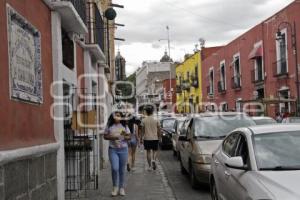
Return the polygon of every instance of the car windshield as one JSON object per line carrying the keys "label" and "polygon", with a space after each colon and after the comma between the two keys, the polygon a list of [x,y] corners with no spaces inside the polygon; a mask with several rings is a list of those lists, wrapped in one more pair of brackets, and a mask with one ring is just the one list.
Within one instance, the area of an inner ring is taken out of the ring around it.
{"label": "car windshield", "polygon": [[251,126],[255,125],[254,121],[250,118],[246,116],[242,115],[233,115],[235,116],[230,115],[226,115],[224,116],[219,116],[205,117],[197,118],[195,122],[195,136],[198,137],[207,137],[205,138],[214,137],[224,137],[229,133],[235,129],[238,128]]}
{"label": "car windshield", "polygon": [[175,119],[166,119],[162,121],[162,127],[165,128],[173,128],[174,127]]}
{"label": "car windshield", "polygon": [[258,168],[261,170],[269,170],[300,169],[300,132],[299,131],[295,132],[287,132],[273,133],[254,135],[254,147]]}
{"label": "car windshield", "polygon": [[272,124],[276,123],[276,121],[272,119],[254,119],[254,120],[256,124],[257,125]]}

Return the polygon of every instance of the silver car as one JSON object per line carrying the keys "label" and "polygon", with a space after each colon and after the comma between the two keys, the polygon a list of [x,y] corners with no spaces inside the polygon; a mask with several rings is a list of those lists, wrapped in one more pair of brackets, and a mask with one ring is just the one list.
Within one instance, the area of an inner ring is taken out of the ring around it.
{"label": "silver car", "polygon": [[173,131],[172,138],[173,152],[174,156],[177,156],[179,151],[178,145],[179,147],[178,140],[182,126],[184,122],[185,118],[183,117],[179,117],[177,118],[176,119],[176,120],[174,124],[174,127],[172,131]]}
{"label": "silver car", "polygon": [[265,116],[258,116],[256,117],[252,117],[252,118],[256,124],[257,125],[264,125],[271,124],[275,124],[277,123],[276,120],[273,119],[273,118]]}
{"label": "silver car", "polygon": [[213,200],[289,200],[300,200],[300,188],[299,184],[300,176],[300,125],[272,125],[257,126],[246,128],[242,128],[235,130],[227,136],[212,157],[211,173],[210,177],[211,195]]}
{"label": "silver car", "polygon": [[211,162],[212,153],[216,150],[226,136],[233,130],[237,128],[250,126],[255,125],[254,121],[249,117],[243,113],[206,113],[196,116],[188,117],[184,123],[179,140],[180,144],[179,151],[179,155],[181,167],[182,174],[188,173],[190,177],[191,185],[196,188],[200,183],[209,184],[209,178]]}

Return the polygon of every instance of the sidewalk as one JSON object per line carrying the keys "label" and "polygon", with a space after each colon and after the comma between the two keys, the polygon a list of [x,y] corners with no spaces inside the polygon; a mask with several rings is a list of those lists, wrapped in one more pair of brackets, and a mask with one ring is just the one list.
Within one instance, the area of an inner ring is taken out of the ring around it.
{"label": "sidewalk", "polygon": [[139,200],[143,199],[148,200],[158,200],[156,199],[165,200],[176,200],[171,189],[169,186],[167,179],[160,163],[157,163],[158,166],[156,171],[146,171],[146,165],[147,161],[146,160],[144,151],[139,150],[138,148],[137,153],[136,167],[135,171],[127,173],[126,178],[126,197],[111,197],[110,193],[112,188],[110,169],[106,169],[102,171],[100,176],[101,180],[99,184],[99,190],[97,191],[90,192],[87,199],[92,200],[109,200],[114,199],[116,200],[121,199]]}

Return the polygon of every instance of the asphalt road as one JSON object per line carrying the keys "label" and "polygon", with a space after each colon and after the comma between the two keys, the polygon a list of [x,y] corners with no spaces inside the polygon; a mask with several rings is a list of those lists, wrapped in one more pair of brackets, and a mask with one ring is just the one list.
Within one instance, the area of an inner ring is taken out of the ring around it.
{"label": "asphalt road", "polygon": [[161,151],[159,157],[163,168],[168,180],[169,184],[170,185],[177,200],[211,200],[208,186],[204,186],[198,187],[200,188],[196,190],[191,187],[188,176],[184,175],[181,174],[179,161],[174,157],[172,151]]}

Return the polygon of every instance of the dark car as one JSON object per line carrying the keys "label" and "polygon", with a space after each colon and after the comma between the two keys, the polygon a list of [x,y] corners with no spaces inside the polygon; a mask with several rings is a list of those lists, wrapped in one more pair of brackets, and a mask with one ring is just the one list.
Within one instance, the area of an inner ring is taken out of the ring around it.
{"label": "dark car", "polygon": [[174,124],[176,119],[174,118],[165,118],[160,121],[161,129],[161,138],[159,142],[161,149],[172,148],[172,135],[173,135],[175,131],[174,128]]}

